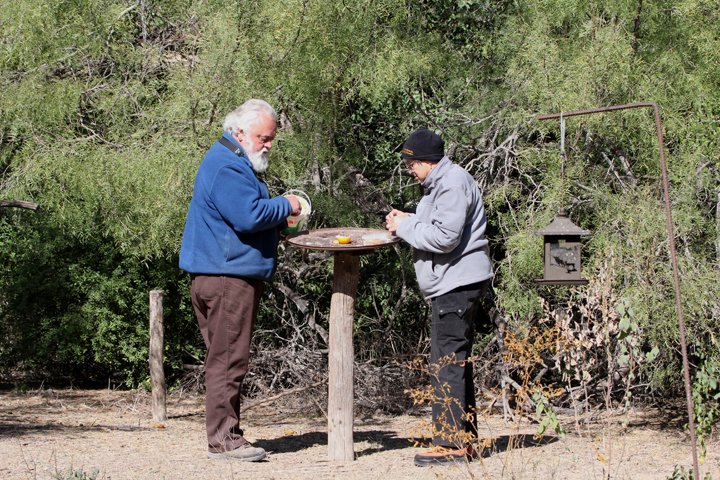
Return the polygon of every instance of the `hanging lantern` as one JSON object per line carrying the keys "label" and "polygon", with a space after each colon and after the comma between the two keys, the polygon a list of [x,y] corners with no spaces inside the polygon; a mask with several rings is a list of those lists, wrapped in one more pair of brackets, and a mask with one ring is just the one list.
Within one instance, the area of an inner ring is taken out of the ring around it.
{"label": "hanging lantern", "polygon": [[564,208],[560,208],[556,216],[549,226],[542,230],[533,233],[544,236],[544,279],[535,279],[536,283],[544,285],[584,285],[589,282],[581,277],[581,246],[580,235],[590,235],[590,230],[584,230],[576,226],[568,217]]}

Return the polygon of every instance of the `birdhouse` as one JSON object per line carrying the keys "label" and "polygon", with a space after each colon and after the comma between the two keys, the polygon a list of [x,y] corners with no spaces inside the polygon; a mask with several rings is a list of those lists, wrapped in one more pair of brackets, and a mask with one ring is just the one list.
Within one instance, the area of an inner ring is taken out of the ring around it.
{"label": "birdhouse", "polygon": [[544,285],[583,285],[589,282],[581,278],[581,235],[589,235],[591,231],[578,228],[568,217],[564,208],[560,208],[556,216],[549,226],[542,230],[533,233],[544,236],[544,279],[535,279],[536,283]]}

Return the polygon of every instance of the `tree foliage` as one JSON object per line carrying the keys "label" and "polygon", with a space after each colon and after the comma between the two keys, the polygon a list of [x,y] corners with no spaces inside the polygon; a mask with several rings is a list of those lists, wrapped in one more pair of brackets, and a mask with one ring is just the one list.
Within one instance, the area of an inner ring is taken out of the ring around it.
{"label": "tree foliage", "polygon": [[[0,327],[3,331],[0,361],[7,369],[22,364],[82,366],[123,375],[131,383],[139,382],[144,372],[147,291],[157,288],[167,289],[169,359],[174,366],[189,361],[200,344],[187,292],[187,279],[175,266],[195,171],[205,151],[219,137],[223,115],[250,97],[264,97],[282,114],[267,180],[273,194],[300,187],[311,195],[315,211],[310,227],[381,226],[383,211],[393,207],[413,209],[421,192],[401,170],[397,152],[409,132],[423,125],[442,133],[449,151],[476,179],[484,193],[495,264],[497,301],[511,328],[527,328],[542,316],[538,295],[555,306],[567,302],[569,289],[537,287],[532,280],[542,276],[540,241],[533,233],[547,225],[561,204],[568,208],[573,222],[593,231],[584,246],[585,277],[596,275],[595,265],[610,245],[619,259],[613,294],[628,301],[645,335],[646,348],[660,347],[660,358],[651,365],[655,386],[674,387],[678,382],[678,338],[654,119],[646,108],[567,119],[566,160],[561,162],[559,121],[537,121],[540,114],[650,101],[661,105],[685,313],[693,346],[702,338],[715,338],[720,311],[720,175],[717,162],[720,123],[718,5],[700,0],[598,3],[581,0],[357,1],[300,0],[221,2],[214,0],[0,1],[0,138],[1,198],[39,202],[41,213],[0,211]],[[363,258],[356,319],[357,341],[363,356],[394,354],[417,345],[427,321],[426,307],[416,288],[407,246]],[[283,249],[273,295],[264,300],[259,326],[271,343],[301,330],[304,341],[323,346],[330,292],[331,258]]]}

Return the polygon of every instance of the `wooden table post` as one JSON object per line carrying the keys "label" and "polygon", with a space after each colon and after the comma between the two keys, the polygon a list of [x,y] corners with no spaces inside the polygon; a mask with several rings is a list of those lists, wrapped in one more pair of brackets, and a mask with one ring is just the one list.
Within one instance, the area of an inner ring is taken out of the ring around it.
{"label": "wooden table post", "polygon": [[163,317],[163,301],[164,291],[160,290],[152,290],[150,293],[150,333],[149,356],[149,365],[151,380],[153,418],[155,422],[167,421],[166,400],[166,386],[163,365],[164,336]]}
{"label": "wooden table post", "polygon": [[353,334],[354,308],[359,276],[359,252],[335,252],[334,257],[334,268],[333,291],[330,310],[329,355],[328,439],[328,455],[330,461],[354,461],[353,433],[354,411],[353,368],[354,362]]}
{"label": "wooden table post", "polygon": [[[354,362],[353,335],[355,302],[359,278],[359,255],[370,253],[376,249],[400,243],[400,238],[390,235],[386,230],[347,227],[322,229],[300,232],[287,236],[288,244],[304,249],[332,251],[334,255],[334,267],[333,290],[329,320],[329,344],[328,419],[328,460],[333,461],[351,461],[355,459],[353,442],[354,400],[353,370]],[[349,243],[340,244],[338,240],[339,236],[351,238]]]}

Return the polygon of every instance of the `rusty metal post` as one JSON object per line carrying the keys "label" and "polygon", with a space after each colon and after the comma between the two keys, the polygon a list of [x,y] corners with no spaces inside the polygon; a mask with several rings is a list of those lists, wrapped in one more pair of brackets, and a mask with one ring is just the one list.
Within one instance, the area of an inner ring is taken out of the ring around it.
{"label": "rusty metal post", "polygon": [[661,121],[658,104],[652,102],[646,102],[613,106],[579,111],[558,113],[539,116],[537,120],[543,120],[613,111],[633,108],[650,107],[654,109],[659,147],[666,215],[668,226],[668,233],[671,262],[673,272],[676,304],[678,313],[679,328],[683,361],[683,368],[692,450],[695,478],[701,478],[697,453],[697,444],[692,403],[692,396],[685,326],[683,315],[674,236],[674,231],[672,219],[668,177],[665,155]]}

